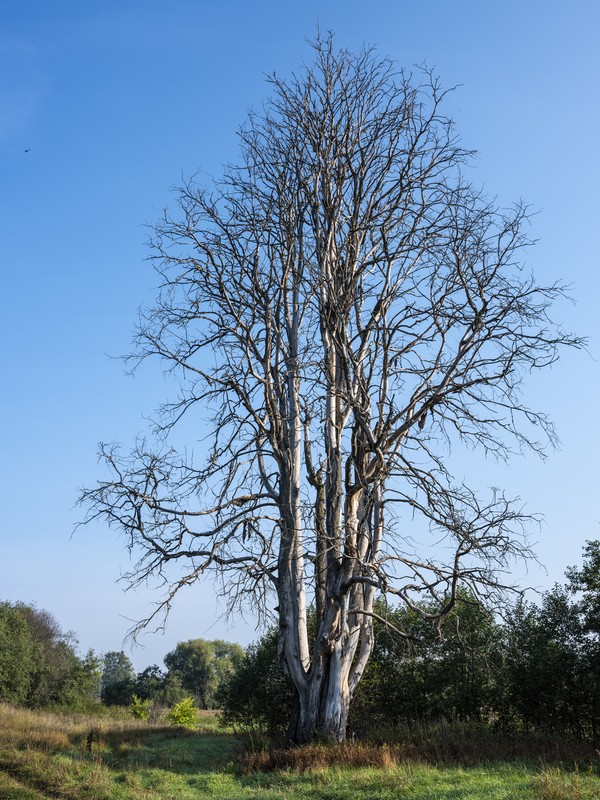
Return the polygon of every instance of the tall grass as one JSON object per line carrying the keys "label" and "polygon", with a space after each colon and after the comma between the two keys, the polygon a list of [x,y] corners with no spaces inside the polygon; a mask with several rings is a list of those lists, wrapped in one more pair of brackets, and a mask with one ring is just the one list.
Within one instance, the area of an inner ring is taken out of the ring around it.
{"label": "tall grass", "polygon": [[216,714],[203,714],[195,731],[165,725],[160,721],[150,724],[121,715],[58,714],[20,710],[0,704],[0,800],[203,800],[210,797],[214,800],[347,800],[459,800],[586,800],[600,797],[600,779],[592,762],[578,770],[535,764],[497,762],[475,763],[468,767],[452,760],[452,751],[446,739],[461,742],[463,762],[469,738],[476,738],[474,733],[431,728],[412,731],[412,741],[380,744],[355,743],[340,747],[320,745],[292,750],[241,754],[241,742],[228,732],[218,731]]}
{"label": "tall grass", "polygon": [[576,768],[600,773],[600,752],[594,743],[562,737],[558,738],[539,733],[530,735],[501,733],[483,724],[441,723],[417,723],[388,729],[375,739],[364,742],[351,742],[338,746],[312,745],[301,748],[283,749],[260,747],[249,748],[242,758],[243,768],[249,772],[287,770],[305,771],[335,765],[388,767],[410,762],[440,766],[446,765],[473,766],[495,763],[516,763],[537,766],[547,764],[570,770]]}

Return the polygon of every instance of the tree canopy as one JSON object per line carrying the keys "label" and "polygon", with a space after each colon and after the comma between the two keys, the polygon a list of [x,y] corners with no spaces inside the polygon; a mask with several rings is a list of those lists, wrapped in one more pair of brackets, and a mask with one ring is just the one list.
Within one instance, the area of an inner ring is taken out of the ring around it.
{"label": "tree canopy", "polygon": [[100,667],[99,660],[91,650],[83,659],[76,653],[76,640],[72,634],[65,634],[51,613],[29,604],[2,602],[0,606],[0,699],[16,704],[36,707],[54,704],[76,706],[89,704],[95,697],[99,687]]}

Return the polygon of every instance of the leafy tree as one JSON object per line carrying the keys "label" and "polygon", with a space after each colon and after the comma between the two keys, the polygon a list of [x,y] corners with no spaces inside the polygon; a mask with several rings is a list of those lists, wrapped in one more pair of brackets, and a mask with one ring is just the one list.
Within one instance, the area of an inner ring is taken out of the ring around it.
{"label": "leafy tree", "polygon": [[[464,164],[470,160],[443,108],[445,93],[429,70],[410,75],[366,49],[356,55],[335,48],[331,35],[314,42],[314,63],[288,81],[270,78],[273,96],[240,132],[241,160],[208,190],[190,182],[180,190],[179,212],[157,224],[153,244],[161,285],[157,301],[142,317],[135,358],[158,357],[180,378],[180,399],[166,405],[159,426],[166,433],[184,417],[206,408],[212,410],[212,446],[203,465],[160,444],[154,449],[144,441],[129,457],[113,446],[101,448],[110,476],[82,496],[92,520],[100,517],[123,531],[139,559],[129,576],[133,585],[174,575],[156,615],[169,608],[177,591],[212,570],[219,574],[232,605],[248,600],[261,610],[277,609],[281,647],[296,693],[296,708],[289,727],[289,739],[301,743],[320,735],[344,739],[349,709],[372,652],[375,598],[380,592],[435,621],[451,612],[460,586],[487,597],[503,590],[496,570],[529,551],[519,535],[528,518],[500,492],[488,500],[452,478],[447,449],[459,441],[505,459],[516,447],[540,453],[555,437],[549,420],[523,403],[521,377],[556,361],[561,346],[582,344],[551,323],[550,306],[565,293],[561,284],[540,285],[522,268],[522,252],[529,243],[525,208],[500,209],[465,180]],[[316,617],[314,636],[309,635],[308,610],[313,603]]]}
{"label": "leafy tree", "polygon": [[50,684],[50,691],[47,695],[43,704],[60,705],[75,709],[85,709],[100,699],[100,694],[102,670],[102,659],[95,654],[93,650],[89,650],[85,657],[81,658],[72,650],[65,648],[59,669],[54,675]]}
{"label": "leafy tree", "polygon": [[30,630],[24,617],[18,608],[6,602],[1,602],[0,607],[0,699],[15,704],[24,704],[29,700],[32,687],[33,675],[39,670],[40,656],[39,648],[33,642]]}
{"label": "leafy tree", "polygon": [[505,662],[507,683],[506,698],[508,702],[507,715],[522,721],[526,730],[534,728],[550,731],[560,731],[582,735],[585,716],[586,690],[582,682],[581,628],[576,606],[571,602],[565,588],[558,586],[543,596],[541,607],[521,600],[517,603],[505,626],[506,643]]}
{"label": "leafy tree", "polygon": [[131,697],[136,688],[134,671],[130,660],[123,651],[109,651],[104,656],[104,661],[101,684],[101,699],[107,705],[129,705]]}
{"label": "leafy tree", "polygon": [[163,671],[156,665],[151,665],[136,675],[133,691],[141,700],[150,700],[160,706],[171,706],[185,698],[189,693],[183,686],[178,675]]}
{"label": "leafy tree", "polygon": [[158,699],[163,693],[166,678],[166,674],[156,665],[151,665],[138,674],[135,679],[134,693],[139,699],[146,700]]}
{"label": "leafy tree", "polygon": [[211,641],[196,639],[178,643],[174,650],[166,655],[164,660],[170,675],[177,677],[184,689],[195,697],[202,708],[212,708],[220,685],[239,665],[244,657],[244,650],[238,645],[219,640]]}
{"label": "leafy tree", "polygon": [[600,736],[600,540],[591,540],[586,542],[583,552],[583,563],[581,567],[571,566],[566,571],[568,590],[576,597],[575,604],[580,616],[582,631],[582,652],[584,675],[583,679],[587,693],[588,723],[594,737]]}
{"label": "leafy tree", "polygon": [[64,633],[55,617],[48,611],[19,603],[17,606],[26,619],[32,638],[40,651],[40,660],[38,672],[33,679],[35,689],[30,701],[34,705],[47,705],[58,704],[75,706],[88,703],[98,692],[100,664],[94,653],[90,651],[83,660],[76,654],[77,640],[72,632]]}
{"label": "leafy tree", "polygon": [[217,695],[218,704],[221,709],[224,722],[230,725],[252,731],[256,734],[265,735],[272,740],[277,741],[283,738],[293,711],[295,695],[293,683],[284,670],[281,661],[278,657],[278,632],[276,628],[272,628],[257,642],[249,646],[245,652],[245,657],[223,683]]}
{"label": "leafy tree", "polygon": [[73,635],[63,633],[54,616],[47,611],[22,603],[1,603],[0,608],[0,697],[14,703],[36,707],[56,704],[75,707],[89,704],[98,695],[99,675],[99,662],[92,650],[82,659],[76,652],[76,641]]}
{"label": "leafy tree", "polygon": [[568,580],[568,588],[571,593],[581,595],[578,606],[583,617],[585,629],[596,636],[600,636],[600,540],[592,540],[585,543],[583,554],[583,565],[579,568],[574,566],[568,567],[565,574]]}
{"label": "leafy tree", "polygon": [[[417,720],[482,720],[494,709],[497,697],[497,682],[501,648],[501,631],[491,612],[480,605],[471,595],[459,594],[456,605],[441,625],[434,624],[414,611],[403,607],[379,607],[379,615],[383,621],[377,623],[374,651],[356,696],[349,724],[354,731],[366,732]],[[396,630],[410,631],[412,638],[408,640],[397,635]]]}

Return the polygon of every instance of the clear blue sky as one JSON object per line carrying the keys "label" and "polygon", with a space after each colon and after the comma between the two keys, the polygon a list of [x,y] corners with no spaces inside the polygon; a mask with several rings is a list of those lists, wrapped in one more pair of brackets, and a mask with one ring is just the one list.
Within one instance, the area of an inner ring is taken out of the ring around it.
{"label": "clear blue sky", "polygon": [[[600,359],[598,220],[600,213],[600,157],[598,152],[600,63],[600,6],[595,0],[474,2],[387,0],[288,3],[269,1],[111,0],[97,1],[0,0],[0,263],[2,274],[0,425],[0,599],[34,602],[54,613],[63,627],[78,633],[82,649],[119,650],[130,620],[143,616],[154,596],[145,590],[126,594],[115,582],[129,557],[113,534],[95,527],[72,534],[78,486],[91,485],[101,473],[95,458],[98,440],[130,442],[169,390],[158,369],[145,369],[133,380],[113,357],[128,351],[138,306],[149,299],[155,280],[146,258],[146,227],[173,198],[170,188],[199,169],[217,175],[223,162],[236,159],[236,128],[267,93],[264,72],[287,74],[309,56],[305,41],[317,26],[337,32],[338,43],[354,50],[366,41],[405,66],[425,61],[439,72],[445,85],[462,85],[450,101],[464,144],[480,151],[472,177],[507,204],[522,197],[539,210],[532,233],[541,240],[528,259],[539,279],[572,281],[576,305],[558,307],[557,317],[590,340],[591,356],[573,353],[546,375],[530,382],[530,403],[551,412],[563,443],[545,464],[532,458],[514,461],[510,468],[465,463],[465,478],[506,488],[546,517],[537,549],[548,573],[533,567],[528,580],[543,589],[562,579],[565,566],[578,562],[584,540],[599,537],[598,478]],[[232,639],[246,644],[256,636],[252,621],[219,622],[212,588],[205,585],[182,596],[165,635],[143,638],[146,648],[132,653],[137,668],[157,662],[180,640],[196,637]]]}

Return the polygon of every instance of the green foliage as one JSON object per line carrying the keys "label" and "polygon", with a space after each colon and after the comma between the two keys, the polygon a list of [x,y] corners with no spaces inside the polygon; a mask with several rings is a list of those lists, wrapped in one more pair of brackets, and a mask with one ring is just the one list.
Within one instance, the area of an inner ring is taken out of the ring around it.
{"label": "green foliage", "polygon": [[295,694],[292,682],[284,672],[277,652],[278,629],[271,629],[265,636],[247,648],[245,658],[240,662],[236,671],[231,674],[221,687],[218,697],[224,723],[239,729],[250,731],[261,736],[265,735],[275,741],[281,739],[285,732],[294,708]]}
{"label": "green foliage", "polygon": [[36,707],[51,705],[59,705],[74,708],[88,706],[97,694],[99,679],[99,661],[91,650],[83,660],[78,656],[75,649],[76,642],[72,634],[64,634],[54,617],[48,612],[22,603],[12,604],[0,603],[0,699],[14,703]]}
{"label": "green foliage", "polygon": [[39,671],[41,664],[39,651],[32,639],[31,633],[25,619],[18,609],[8,603],[0,603],[0,699],[16,704],[25,704],[30,697],[34,675]]}
{"label": "green foliage", "polygon": [[239,666],[244,658],[244,651],[239,645],[219,640],[207,641],[200,638],[179,643],[174,650],[166,655],[164,661],[170,676],[178,679],[184,690],[194,696],[201,708],[205,709],[214,708],[216,703],[216,697],[220,687]]}
{"label": "green foliage", "polygon": [[505,626],[504,686],[505,715],[520,720],[526,731],[533,728],[549,731],[558,731],[584,735],[582,724],[585,718],[586,692],[582,692],[581,627],[576,608],[563,588],[557,586],[545,595],[540,606],[530,603],[518,602]]}
{"label": "green foliage", "polygon": [[134,693],[129,707],[130,713],[135,717],[142,720],[149,720],[152,712],[152,699],[142,699]]}
{"label": "green foliage", "polygon": [[109,651],[104,655],[101,685],[101,700],[107,705],[129,705],[132,695],[135,690],[135,673],[130,660],[123,651]]}
{"label": "green foliage", "polygon": [[165,676],[157,665],[151,665],[136,675],[133,694],[143,699],[149,699],[158,700],[161,696],[164,690]]}
{"label": "green foliage", "polygon": [[198,720],[197,710],[194,699],[190,697],[186,697],[170,709],[168,716],[169,721],[174,725],[183,726],[187,728],[192,729],[196,727]]}
{"label": "green foliage", "polygon": [[[440,627],[408,608],[378,605],[377,612],[385,621],[376,623],[374,651],[355,696],[350,713],[350,728],[361,735],[373,730],[396,726],[412,720],[478,721],[487,717],[495,702],[495,670],[500,660],[501,631],[490,612],[484,608],[470,595],[463,593],[458,599],[456,606]],[[397,631],[405,633],[408,638],[400,636]]]}

